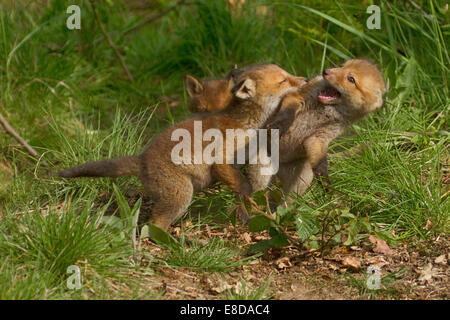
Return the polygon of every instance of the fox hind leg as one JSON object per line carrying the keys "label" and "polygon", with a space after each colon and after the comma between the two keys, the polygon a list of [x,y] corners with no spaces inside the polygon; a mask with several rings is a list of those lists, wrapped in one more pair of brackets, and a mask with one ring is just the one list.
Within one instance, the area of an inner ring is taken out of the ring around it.
{"label": "fox hind leg", "polygon": [[169,192],[159,193],[155,200],[151,215],[149,222],[154,224],[166,232],[171,225],[171,224],[183,215],[189,206],[193,196],[193,185],[188,178],[178,180],[176,184],[171,184],[171,189]]}
{"label": "fox hind leg", "polygon": [[292,196],[296,194],[301,195],[305,192],[312,182],[314,175],[312,167],[307,159],[301,159],[288,163],[282,164],[279,169],[278,176],[281,181],[283,190],[285,194],[289,198],[285,200],[289,205],[293,202]]}

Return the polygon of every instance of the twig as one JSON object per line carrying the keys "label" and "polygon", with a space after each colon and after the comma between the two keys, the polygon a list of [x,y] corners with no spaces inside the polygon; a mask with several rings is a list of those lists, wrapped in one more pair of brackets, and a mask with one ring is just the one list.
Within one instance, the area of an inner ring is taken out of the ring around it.
{"label": "twig", "polygon": [[134,81],[134,79],[127,66],[126,65],[124,60],[122,56],[117,48],[115,44],[112,40],[110,36],[107,32],[102,22],[101,21],[95,2],[95,0],[90,0],[90,2],[92,6],[94,12],[95,18],[101,30],[101,31],[107,40],[108,43],[115,53],[120,62],[121,65],[130,81]]}
{"label": "twig", "polygon": [[186,0],[178,0],[173,6],[169,7],[164,10],[160,12],[150,16],[146,19],[134,26],[128,29],[124,30],[121,34],[122,36],[134,31],[149,23],[150,23],[160,18],[161,18],[169,13],[180,5],[184,5],[186,4]]}
{"label": "twig", "polygon": [[[158,13],[152,15],[148,17],[144,20],[134,26],[131,27],[121,32],[120,31],[120,36],[123,36],[127,34],[135,31],[143,26],[147,24],[155,21],[161,18],[169,13],[181,5],[187,5],[186,0],[178,0],[177,3],[170,7],[169,7],[162,11]],[[96,44],[104,40],[105,39],[105,35],[102,36],[97,39],[95,39],[93,43]],[[117,30],[112,32],[108,33],[108,35],[117,34]]]}
{"label": "twig", "polygon": [[331,239],[335,236],[336,236],[337,233],[331,237],[325,242],[324,237],[325,239],[326,228],[327,228],[329,224],[329,220],[328,219],[331,212],[331,210],[327,212],[322,222],[321,242],[321,248],[320,246],[321,255],[323,258],[323,253],[330,240]]}
{"label": "twig", "polygon": [[271,220],[275,222],[276,222],[276,219],[272,216],[268,214],[261,209],[260,209],[258,205],[252,198],[248,197],[247,200],[251,205],[253,210],[254,210],[258,213],[265,216],[266,217]]}
{"label": "twig", "polygon": [[294,238],[285,232],[282,228],[278,223],[276,219],[276,218],[260,209],[259,207],[253,199],[249,197],[247,199],[250,203],[252,205],[252,209],[253,209],[258,213],[275,222],[277,231],[283,233],[286,238],[291,242],[289,243],[296,245],[297,247],[302,246],[303,246],[303,243]]}
{"label": "twig", "polygon": [[[17,140],[27,151],[30,154],[34,157],[39,158],[40,156],[35,149],[30,146],[11,126],[8,122],[3,116],[4,115],[0,114],[0,122],[7,133],[9,134]],[[42,164],[45,166],[49,166],[47,162],[44,160],[42,160]]]}
{"label": "twig", "polygon": [[269,195],[267,192],[263,194],[265,195],[264,196],[266,201],[266,205],[270,215],[272,215],[273,214],[270,207]]}

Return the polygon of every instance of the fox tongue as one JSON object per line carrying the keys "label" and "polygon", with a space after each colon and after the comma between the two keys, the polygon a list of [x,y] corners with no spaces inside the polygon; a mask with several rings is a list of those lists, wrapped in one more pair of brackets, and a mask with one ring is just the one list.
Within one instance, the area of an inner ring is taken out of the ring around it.
{"label": "fox tongue", "polygon": [[330,87],[319,93],[318,98],[323,101],[331,101],[335,99],[339,96],[339,92],[333,88]]}

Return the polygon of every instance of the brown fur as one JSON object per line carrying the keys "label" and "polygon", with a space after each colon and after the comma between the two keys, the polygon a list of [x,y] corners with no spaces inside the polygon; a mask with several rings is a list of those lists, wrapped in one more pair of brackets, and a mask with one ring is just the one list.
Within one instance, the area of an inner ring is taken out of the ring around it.
{"label": "brown fur", "polygon": [[191,75],[186,75],[185,80],[185,87],[190,99],[188,105],[189,110],[194,113],[207,112],[215,112],[223,110],[227,106],[228,106],[233,96],[231,90],[236,83],[236,79],[245,71],[255,67],[253,66],[238,69],[236,65],[223,79],[212,79],[200,81]]}
{"label": "brown fur", "polygon": [[[386,90],[382,75],[375,65],[365,60],[357,59],[347,61],[342,67],[325,70],[322,76],[316,77],[295,92],[289,92],[283,100],[279,112],[270,127],[282,129],[280,141],[280,168],[278,176],[282,182],[284,191],[288,193],[294,191],[301,195],[312,181],[314,169],[323,165],[330,142],[342,134],[349,125],[382,106],[382,96]],[[249,178],[255,188],[264,188],[267,184],[268,178],[259,176],[259,168],[255,167],[249,169]],[[324,100],[323,91],[330,87],[335,89],[340,93],[332,100]],[[354,83],[350,82],[349,77],[353,77]]]}
{"label": "brown fur", "polygon": [[[191,201],[193,192],[202,190],[217,180],[221,180],[230,186],[234,192],[245,197],[251,193],[252,189],[246,178],[236,169],[232,165],[224,164],[174,164],[171,158],[172,148],[180,142],[171,141],[172,132],[179,128],[188,130],[193,138],[195,120],[201,120],[203,131],[212,128],[217,128],[225,134],[226,129],[240,129],[258,128],[264,125],[268,118],[277,110],[282,94],[298,84],[298,79],[275,65],[260,65],[247,69],[237,77],[237,84],[232,88],[233,95],[229,104],[225,109],[219,112],[205,115],[199,115],[183,121],[168,129],[155,138],[146,150],[138,156],[132,157],[125,157],[95,162],[87,163],[77,167],[61,171],[59,176],[69,178],[87,176],[106,176],[115,177],[123,174],[138,176],[143,184],[145,192],[155,203],[152,213],[151,222],[165,230],[186,210]],[[195,155],[192,151],[192,163]],[[203,142],[204,147],[210,142]],[[224,148],[226,143],[224,138]]]}
{"label": "brown fur", "polygon": [[232,97],[231,90],[234,84],[231,78],[209,80],[201,82],[192,76],[190,75],[186,75],[186,89],[190,99],[188,105],[188,107],[191,112],[215,112],[221,110],[230,103]]}
{"label": "brown fur", "polygon": [[[188,105],[190,111],[194,113],[209,112],[214,112],[222,110],[226,107],[231,99],[232,95],[230,88],[234,85],[236,76],[246,68],[237,69],[236,66],[224,79],[217,79],[200,81],[190,75],[186,75],[186,89],[190,98]],[[295,116],[296,108],[286,108],[286,106],[292,105],[296,106],[299,97],[296,96],[300,93],[293,93],[285,97],[283,101],[286,110],[278,115],[277,122],[285,122],[281,119],[286,117],[286,121],[283,125],[284,128],[288,128]],[[320,178],[323,183],[329,183],[328,178],[328,161],[326,155],[316,166],[314,170],[315,176]],[[267,182],[259,181],[264,179],[261,177],[249,177],[256,179],[251,183],[258,189],[262,188]],[[307,83],[307,78],[298,77],[299,81],[299,88]]]}

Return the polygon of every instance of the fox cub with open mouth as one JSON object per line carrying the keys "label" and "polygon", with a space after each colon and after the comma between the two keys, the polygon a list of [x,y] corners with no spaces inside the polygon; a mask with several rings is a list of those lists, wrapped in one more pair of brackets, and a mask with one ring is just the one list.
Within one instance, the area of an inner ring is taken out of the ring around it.
{"label": "fox cub with open mouth", "polygon": [[[328,174],[327,150],[330,142],[343,133],[345,129],[355,121],[378,109],[382,104],[382,96],[386,90],[383,78],[377,67],[369,61],[360,59],[346,61],[342,67],[325,70],[322,75],[314,78],[307,83],[303,82],[299,85],[299,89],[288,94],[284,98],[279,111],[273,118],[270,127],[280,129],[280,166],[277,176],[281,180],[285,193],[295,192],[302,194],[312,182],[313,174],[327,180]],[[208,80],[201,82],[191,76],[186,77],[186,86],[190,99],[190,111],[195,112],[214,112],[224,108],[232,95],[229,89],[234,83],[233,73],[238,75],[241,71],[237,69],[230,72],[224,79],[216,80]],[[271,176],[261,176],[260,165],[251,165],[248,170],[248,177],[254,191],[266,188],[273,179]]]}
{"label": "fox cub with open mouth", "polygon": [[[304,193],[312,181],[315,168],[325,159],[329,145],[332,141],[343,133],[346,128],[356,121],[364,117],[382,106],[383,101],[382,97],[386,90],[383,77],[376,65],[366,60],[355,59],[345,62],[341,67],[324,70],[322,75],[312,79],[305,85],[295,91],[287,93],[284,97],[279,111],[274,120],[269,126],[280,129],[280,166],[278,174],[285,194],[293,192],[300,194]],[[249,169],[249,179],[255,190],[266,188],[271,179],[260,175],[255,165]]]}

